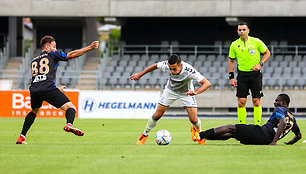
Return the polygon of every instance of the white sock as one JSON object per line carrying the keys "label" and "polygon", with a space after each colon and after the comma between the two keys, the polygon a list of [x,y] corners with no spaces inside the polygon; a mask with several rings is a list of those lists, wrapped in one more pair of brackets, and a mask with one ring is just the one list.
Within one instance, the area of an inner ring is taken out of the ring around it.
{"label": "white sock", "polygon": [[198,122],[195,124],[192,125],[198,130],[201,131],[201,121],[198,117]]}
{"label": "white sock", "polygon": [[143,135],[148,136],[150,131],[155,127],[158,121],[154,120],[153,117],[150,117],[148,120],[148,122],[145,129],[143,133]]}

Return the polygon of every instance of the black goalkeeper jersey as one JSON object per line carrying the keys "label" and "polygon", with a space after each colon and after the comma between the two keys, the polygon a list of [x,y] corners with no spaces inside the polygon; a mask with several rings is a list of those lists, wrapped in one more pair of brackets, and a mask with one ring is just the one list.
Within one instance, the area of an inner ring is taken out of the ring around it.
{"label": "black goalkeeper jersey", "polygon": [[43,91],[47,91],[56,88],[56,71],[59,64],[59,61],[67,61],[67,55],[63,52],[57,51],[51,52],[45,51],[34,57],[31,63],[32,77],[30,88],[29,88],[31,92]]}

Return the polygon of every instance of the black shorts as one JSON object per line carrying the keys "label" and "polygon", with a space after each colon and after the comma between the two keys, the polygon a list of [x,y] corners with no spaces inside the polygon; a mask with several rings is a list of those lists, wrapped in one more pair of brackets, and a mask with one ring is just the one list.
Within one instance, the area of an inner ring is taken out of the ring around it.
{"label": "black shorts", "polygon": [[42,105],[43,101],[45,101],[57,108],[59,108],[64,104],[70,101],[67,96],[63,93],[57,88],[47,91],[44,91],[30,92],[31,100],[31,108],[33,109],[40,108]]}
{"label": "black shorts", "polygon": [[235,125],[236,129],[236,139],[241,142],[239,143],[245,144],[262,145],[266,145],[270,143],[271,142],[265,135],[262,128],[258,125],[239,124],[237,124]]}
{"label": "black shorts", "polygon": [[262,89],[262,75],[260,71],[256,71],[246,72],[238,71],[237,82],[237,91],[236,96],[239,98],[247,98],[247,97],[250,93],[249,94],[249,90],[251,90],[252,96],[252,98],[260,98],[263,96]]}

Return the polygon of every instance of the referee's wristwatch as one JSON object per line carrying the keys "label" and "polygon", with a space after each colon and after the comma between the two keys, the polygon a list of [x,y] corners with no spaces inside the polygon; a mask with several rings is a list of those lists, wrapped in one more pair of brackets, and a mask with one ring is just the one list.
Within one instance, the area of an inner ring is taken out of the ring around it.
{"label": "referee's wristwatch", "polygon": [[263,62],[260,61],[259,63],[262,67],[264,65]]}

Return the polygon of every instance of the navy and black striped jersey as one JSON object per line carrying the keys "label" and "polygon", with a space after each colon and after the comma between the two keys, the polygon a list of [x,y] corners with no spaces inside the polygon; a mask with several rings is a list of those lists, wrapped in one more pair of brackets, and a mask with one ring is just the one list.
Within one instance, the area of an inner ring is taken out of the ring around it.
{"label": "navy and black striped jersey", "polygon": [[32,77],[30,88],[29,88],[31,92],[42,91],[47,91],[56,88],[55,81],[56,83],[56,74],[57,68],[59,64],[59,61],[67,61],[67,55],[63,52],[57,51],[51,52],[45,51],[34,57],[31,63]]}
{"label": "navy and black striped jersey", "polygon": [[274,109],[274,111],[269,119],[266,124],[262,126],[263,129],[265,134],[269,139],[273,140],[277,130],[280,118],[281,119],[285,119],[286,121],[286,125],[284,130],[279,139],[280,139],[284,137],[292,130],[292,132],[296,133],[300,132],[300,130],[296,122],[296,120],[292,113],[289,110],[289,109],[281,107],[278,107]]}

